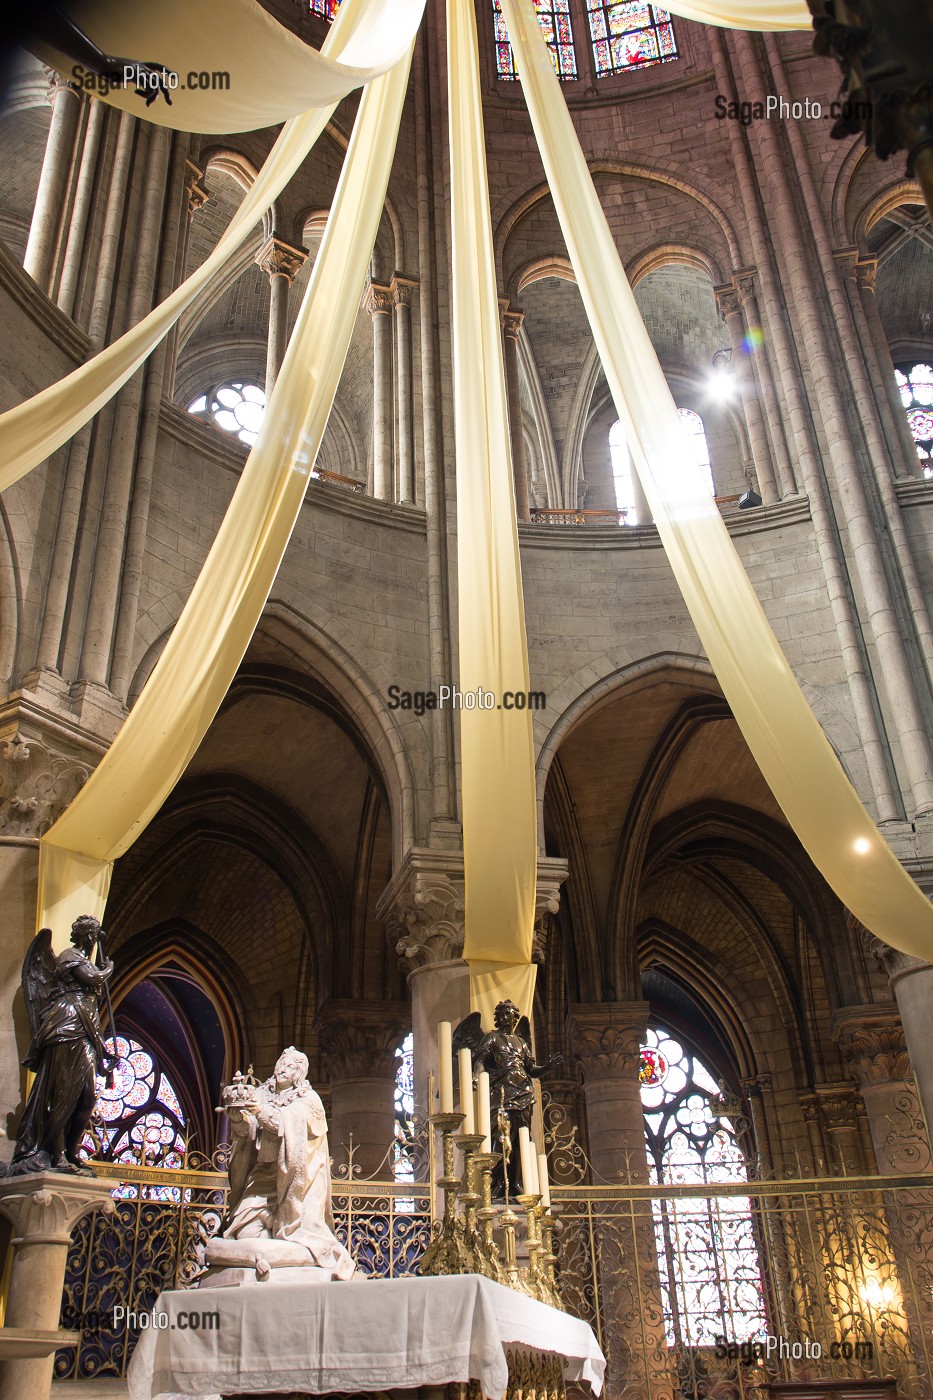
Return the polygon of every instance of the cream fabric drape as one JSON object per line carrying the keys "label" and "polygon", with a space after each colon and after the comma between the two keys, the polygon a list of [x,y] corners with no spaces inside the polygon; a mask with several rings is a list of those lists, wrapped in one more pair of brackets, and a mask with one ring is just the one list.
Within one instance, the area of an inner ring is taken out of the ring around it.
{"label": "cream fabric drape", "polygon": [[[119,339],[63,379],[0,416],[0,492],[10,486],[68,441],[130,378],[208,281],[226,262],[295,174],[332,114],[334,105],[306,113],[288,122],[230,224],[207,260],[162,303]],[[322,52],[341,55],[351,47],[359,30],[365,28],[375,13],[380,31],[386,11],[398,14],[399,0],[344,0]],[[396,25],[408,48],[414,40],[423,6],[412,0],[402,0],[404,22]]]}
{"label": "cream fabric drape", "polygon": [[663,7],[673,14],[702,23],[723,27],[757,31],[810,30],[812,26],[812,16],[804,0],[664,0]]}
{"label": "cream fabric drape", "polygon": [[531,964],[537,848],[533,742],[530,712],[502,708],[503,693],[529,690],[527,650],[483,130],[473,0],[448,0],[448,76],[450,140],[454,397],[457,497],[460,688],[464,695],[480,687],[494,695],[497,708],[461,710],[462,808],[465,879],[465,957],[469,960],[472,1004],[489,1027],[495,1002],[509,996],[530,1015],[535,971]]}
{"label": "cream fabric drape", "polygon": [[556,210],[612,396],[667,555],[713,669],[755,759],[798,838],[837,896],[867,928],[898,950],[933,961],[933,906],[906,872],[876,828],[848,780],[794,678],[698,468],[687,459],[673,399],[631,291],[556,78],[530,0],[500,0]]}
{"label": "cream fabric drape", "polygon": [[[179,88],[171,93],[171,106],[161,95],[149,106],[132,90],[115,89],[104,98],[108,103],[154,123],[177,130],[210,134],[238,132],[271,126],[313,109],[331,105],[395,65],[410,47],[412,15],[421,12],[416,0],[379,0],[369,8],[367,20],[341,52],[318,51],[305,44],[253,0],[147,0],[144,4],[121,0],[97,0],[89,12],[79,7],[76,17],[103,53],[162,65],[179,76]],[[71,79],[73,62],[39,43],[32,48],[36,56]],[[230,75],[221,87],[199,87],[215,74]]]}
{"label": "cream fabric drape", "polygon": [[39,924],[49,924],[61,939],[79,912],[102,913],[113,860],[129,847],[158,810],[196,750],[234,676],[260,616],[302,504],[346,356],[383,207],[408,79],[413,42],[402,62],[366,89],[311,280],[260,432],[216,538],[187,603],[140,698],[89,782],[40,842]]}

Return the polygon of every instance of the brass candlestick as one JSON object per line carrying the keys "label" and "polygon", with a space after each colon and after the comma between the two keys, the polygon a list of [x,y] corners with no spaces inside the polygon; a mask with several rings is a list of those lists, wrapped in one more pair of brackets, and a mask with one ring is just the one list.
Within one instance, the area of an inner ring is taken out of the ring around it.
{"label": "brass candlestick", "polygon": [[544,1268],[544,1277],[551,1305],[563,1310],[564,1306],[557,1284],[556,1269],[557,1256],[554,1250],[554,1235],[557,1225],[556,1208],[552,1205],[543,1209],[540,1216],[540,1224],[543,1247],[541,1258]]}
{"label": "brass candlestick", "polygon": [[444,1191],[444,1212],[440,1231],[421,1260],[420,1272],[425,1276],[458,1274],[476,1272],[472,1249],[465,1235],[463,1223],[456,1216],[456,1198],[461,1186],[460,1178],[454,1175],[454,1134],[464,1121],[464,1114],[457,1112],[434,1114],[429,1120],[433,1129],[441,1131],[443,1148],[443,1174],[438,1183]]}
{"label": "brass candlestick", "polygon": [[466,1235],[471,1241],[476,1232],[476,1210],[482,1199],[476,1188],[475,1167],[475,1156],[478,1148],[484,1140],[484,1134],[461,1134],[456,1139],[456,1145],[463,1158],[462,1185],[459,1195],[460,1202],[464,1208]]}
{"label": "brass candlestick", "polygon": [[473,1161],[475,1169],[480,1173],[481,1206],[476,1213],[480,1223],[481,1234],[479,1247],[486,1267],[484,1271],[487,1276],[502,1284],[508,1282],[494,1237],[494,1222],[498,1213],[492,1204],[492,1173],[500,1158],[498,1153],[474,1153]]}
{"label": "brass candlestick", "polygon": [[547,1302],[546,1291],[541,1256],[543,1252],[543,1246],[539,1228],[539,1218],[538,1213],[541,1195],[524,1192],[518,1199],[518,1203],[525,1211],[529,1261],[527,1273],[528,1292],[535,1298]]}

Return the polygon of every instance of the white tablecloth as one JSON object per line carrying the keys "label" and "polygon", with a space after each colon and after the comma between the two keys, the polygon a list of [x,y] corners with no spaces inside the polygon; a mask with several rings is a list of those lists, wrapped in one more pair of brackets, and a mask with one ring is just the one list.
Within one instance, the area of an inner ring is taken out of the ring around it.
{"label": "white tablecloth", "polygon": [[[415,1387],[476,1379],[487,1397],[497,1400],[505,1394],[508,1376],[505,1345],[512,1344],[561,1356],[566,1380],[588,1382],[598,1396],[606,1363],[588,1324],[477,1275],[434,1278],[344,1281],[311,1286],[259,1284],[250,1286],[163,1292],[154,1311],[168,1323],[142,1332],[128,1374],[130,1400],[169,1400],[190,1397],[298,1391],[317,1393]],[[193,1310],[219,1313],[219,1327],[195,1330],[174,1325],[179,1313]]]}

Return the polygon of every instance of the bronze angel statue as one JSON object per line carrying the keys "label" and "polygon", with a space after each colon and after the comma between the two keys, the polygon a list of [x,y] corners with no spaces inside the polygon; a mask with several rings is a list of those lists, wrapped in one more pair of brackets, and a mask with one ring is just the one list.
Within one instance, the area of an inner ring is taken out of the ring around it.
{"label": "bronze angel statue", "polygon": [[[484,1069],[490,1075],[490,1093],[494,1151],[502,1153],[498,1125],[500,1109],[508,1120],[511,1148],[509,1164],[509,1190],[512,1197],[520,1194],[522,1189],[520,1155],[518,1148],[519,1127],[530,1127],[535,1098],[533,1081],[562,1059],[560,1055],[552,1056],[546,1063],[536,1064],[532,1055],[530,1022],[510,999],[497,1004],[494,1014],[495,1030],[483,1032],[480,1012],[473,1012],[458,1024],[452,1036],[455,1062],[460,1048],[470,1047],[475,1072]],[[500,1162],[493,1174],[493,1194],[499,1199],[504,1193],[504,1171]]]}
{"label": "bronze angel statue", "polygon": [[26,954],[22,971],[22,985],[30,1022],[31,1040],[22,1065],[36,1073],[21,1121],[9,1174],[16,1175],[51,1170],[90,1173],[78,1151],[96,1102],[96,1076],[109,1070],[116,1061],[101,1039],[100,1008],[114,964],[100,953],[97,965],[91,958],[96,943],[99,949],[104,934],[97,919],[86,914],[75,920],[71,932],[72,947],[57,955],[51,947],[51,930],[46,928],[37,933]]}

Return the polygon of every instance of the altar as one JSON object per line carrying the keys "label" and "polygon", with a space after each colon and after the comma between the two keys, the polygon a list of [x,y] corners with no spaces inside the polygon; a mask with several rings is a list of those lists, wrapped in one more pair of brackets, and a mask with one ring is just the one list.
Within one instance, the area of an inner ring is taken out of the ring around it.
{"label": "altar", "polygon": [[472,1382],[484,1396],[497,1400],[514,1390],[557,1398],[567,1382],[589,1385],[594,1395],[600,1394],[606,1362],[589,1324],[478,1275],[388,1280],[357,1279],[321,1285],[290,1283],[164,1291],[152,1312],[152,1326],[142,1332],[128,1374],[130,1400],[216,1400],[220,1396],[318,1394],[415,1389]]}

